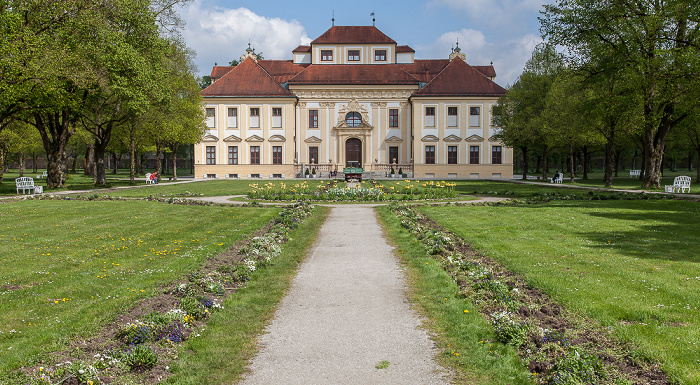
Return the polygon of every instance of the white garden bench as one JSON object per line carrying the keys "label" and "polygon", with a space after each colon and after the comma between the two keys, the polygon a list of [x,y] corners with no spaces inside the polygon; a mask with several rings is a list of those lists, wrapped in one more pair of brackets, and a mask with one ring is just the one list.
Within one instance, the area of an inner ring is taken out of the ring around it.
{"label": "white garden bench", "polygon": [[688,176],[679,176],[675,178],[674,177],[674,181],[673,185],[665,185],[665,192],[673,193],[678,192],[683,193],[690,192],[691,182],[691,178]]}
{"label": "white garden bench", "polygon": [[19,194],[19,190],[22,189],[22,193],[25,194],[27,189],[28,190],[33,193],[35,189],[34,182],[33,178],[29,177],[20,177],[15,179],[16,183],[17,194]]}
{"label": "white garden bench", "polygon": [[630,177],[639,177],[641,173],[641,170],[637,170],[633,169],[631,170],[630,171]]}
{"label": "white garden bench", "polygon": [[146,184],[153,184],[153,180],[151,178],[152,173],[151,175],[151,173],[147,173],[146,172],[145,177]]}
{"label": "white garden bench", "polygon": [[552,181],[552,183],[561,184],[563,181],[563,174],[558,174]]}

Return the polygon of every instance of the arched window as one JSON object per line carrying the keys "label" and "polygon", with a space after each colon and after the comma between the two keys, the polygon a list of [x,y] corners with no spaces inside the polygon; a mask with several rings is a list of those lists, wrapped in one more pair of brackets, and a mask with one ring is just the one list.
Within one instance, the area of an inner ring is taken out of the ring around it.
{"label": "arched window", "polygon": [[360,113],[356,112],[349,112],[346,116],[345,120],[347,125],[350,127],[358,127],[362,121],[362,119]]}

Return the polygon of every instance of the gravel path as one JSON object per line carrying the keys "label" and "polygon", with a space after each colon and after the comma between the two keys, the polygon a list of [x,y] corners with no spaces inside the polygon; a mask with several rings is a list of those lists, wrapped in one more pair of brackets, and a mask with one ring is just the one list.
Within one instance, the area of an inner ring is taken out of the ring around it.
{"label": "gravel path", "polygon": [[[260,340],[261,348],[249,367],[250,372],[243,380],[242,384],[447,384],[449,376],[433,361],[437,351],[426,332],[420,328],[421,321],[406,301],[404,277],[393,251],[384,238],[372,207],[367,205],[344,205],[333,207],[327,220],[320,230],[319,238],[299,270],[288,293],[281,302],[273,320]],[[389,361],[388,369],[375,368],[381,361]]]}

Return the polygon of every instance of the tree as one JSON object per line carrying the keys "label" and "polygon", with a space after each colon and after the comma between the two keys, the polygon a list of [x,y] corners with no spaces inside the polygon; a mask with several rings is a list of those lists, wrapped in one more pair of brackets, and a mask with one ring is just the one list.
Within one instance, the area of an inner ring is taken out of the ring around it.
{"label": "tree", "polygon": [[525,164],[523,178],[527,178],[528,158],[528,152],[533,149],[539,149],[545,162],[542,176],[546,177],[547,168],[546,163],[548,152],[552,145],[552,141],[548,134],[548,128],[550,124],[545,114],[547,96],[555,80],[564,67],[564,63],[561,57],[550,44],[542,44],[537,47],[528,61],[523,72],[514,85],[510,87],[507,94],[499,99],[498,103],[494,108],[494,125],[501,128],[496,137],[510,147],[518,148],[522,151]]}
{"label": "tree", "polygon": [[[595,0],[583,0],[575,1],[559,0],[554,4],[545,6],[541,23],[544,36],[554,43],[566,47],[579,65],[593,66],[602,74],[617,73],[621,71],[628,71],[630,79],[642,101],[644,166],[643,186],[660,188],[661,166],[668,132],[688,116],[688,105],[683,106],[679,103],[693,88],[700,62],[699,48],[700,44],[700,6],[685,0],[642,0],[638,1],[614,0],[603,2]],[[617,58],[611,63],[604,58]]]}

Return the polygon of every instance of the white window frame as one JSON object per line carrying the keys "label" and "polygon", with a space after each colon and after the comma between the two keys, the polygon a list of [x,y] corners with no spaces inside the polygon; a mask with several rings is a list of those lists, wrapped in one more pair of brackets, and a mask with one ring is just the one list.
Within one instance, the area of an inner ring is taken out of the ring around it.
{"label": "white window frame", "polygon": [[[283,118],[282,120],[283,112],[283,107],[281,106],[273,106],[275,107],[271,107],[271,127],[274,128],[282,128],[282,124]],[[274,113],[275,109],[279,109],[280,113],[280,115],[278,116],[274,115]]]}

